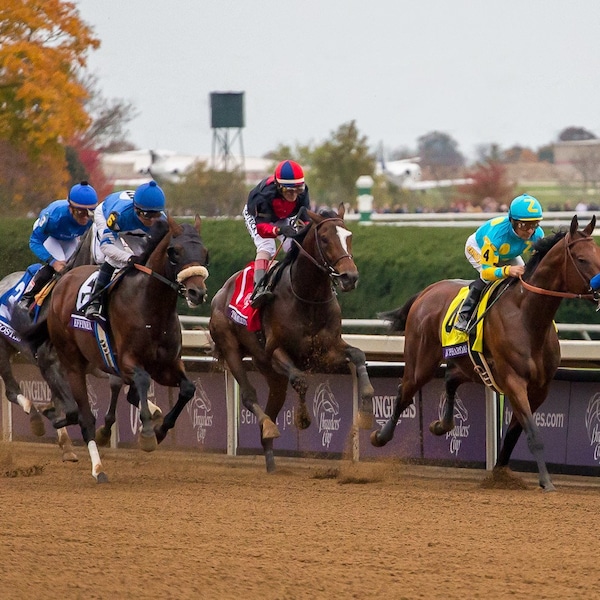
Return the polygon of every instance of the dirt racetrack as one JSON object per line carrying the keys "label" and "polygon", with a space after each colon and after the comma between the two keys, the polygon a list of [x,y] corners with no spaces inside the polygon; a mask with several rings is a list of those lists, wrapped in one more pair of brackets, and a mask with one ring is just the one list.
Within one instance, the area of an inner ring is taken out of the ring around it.
{"label": "dirt racetrack", "polygon": [[94,483],[86,450],[78,446],[79,463],[60,463],[58,449],[50,445],[0,442],[0,599],[187,599],[284,600],[321,598],[454,599],[573,599],[598,597],[600,586],[598,523],[600,484],[596,479],[554,476],[557,493],[541,493],[535,475],[525,474],[526,489],[491,489],[483,487],[485,471],[423,467],[393,463],[359,463],[278,457],[278,473],[266,475],[263,457],[231,457],[159,449],[150,455],[137,450],[103,450],[101,454],[110,482],[102,486]]}

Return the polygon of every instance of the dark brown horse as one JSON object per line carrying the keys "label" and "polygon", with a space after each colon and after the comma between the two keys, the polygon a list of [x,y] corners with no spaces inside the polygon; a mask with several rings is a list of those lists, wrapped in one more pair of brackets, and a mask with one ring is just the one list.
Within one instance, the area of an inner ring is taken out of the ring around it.
{"label": "dark brown horse", "polygon": [[[258,334],[231,320],[225,312],[231,299],[237,274],[233,275],[213,298],[209,328],[218,358],[223,358],[240,386],[242,404],[258,418],[268,473],[274,470],[273,439],[280,435],[275,420],[285,401],[286,391],[289,382],[298,395],[300,403],[296,416],[296,426],[303,429],[310,425],[310,418],[304,401],[308,386],[304,371],[327,372],[348,372],[348,363],[354,364],[358,375],[361,400],[361,426],[370,428],[372,421],[372,398],[374,391],[367,374],[364,354],[360,349],[350,346],[342,340],[341,310],[332,286],[337,286],[343,292],[353,290],[358,280],[358,271],[351,254],[351,232],[344,226],[344,207],[340,204],[339,215],[332,211],[322,214],[306,211],[310,223],[303,231],[281,266],[280,279],[275,289],[275,298],[261,310],[262,332]],[[270,390],[264,412],[258,402],[256,390],[250,383],[243,362],[244,356],[251,356],[256,367],[266,379]]]}
{"label": "dark brown horse", "polygon": [[[543,457],[543,441],[532,415],[546,399],[548,389],[560,363],[560,347],[553,320],[563,297],[586,297],[599,303],[600,296],[589,282],[600,273],[600,249],[591,236],[596,220],[594,216],[584,230],[578,232],[578,220],[574,216],[568,231],[562,231],[538,241],[521,281],[515,279],[491,305],[484,319],[484,354],[497,384],[509,400],[513,409],[513,415],[505,436],[494,471],[496,477],[508,469],[509,459],[521,433],[525,429],[529,449],[537,462],[540,486],[547,491],[555,490]],[[403,307],[380,316],[390,321],[394,330],[405,332],[405,369],[391,418],[382,428],[371,435],[373,445],[382,446],[392,439],[400,415],[413,401],[413,397],[434,375],[443,358],[440,339],[442,323],[451,302],[465,282],[446,280],[434,284],[410,299]],[[454,428],[454,401],[457,388],[464,382],[481,380],[468,356],[448,360],[445,376],[446,403],[443,418],[430,424],[430,430],[436,435],[442,435]]]}
{"label": "dark brown horse", "polygon": [[[177,300],[179,293],[185,297],[189,306],[197,306],[206,299],[207,253],[199,235],[200,219],[196,218],[196,226],[178,224],[172,218],[154,224],[150,234],[148,246],[143,259],[144,264],[127,268],[108,293],[108,325],[110,346],[116,360],[117,374],[138,396],[142,426],[140,444],[145,451],[152,451],[162,441],[195,391],[194,383],[187,377],[181,357],[182,335],[177,313]],[[36,345],[49,339],[58,354],[74,397],[75,405],[67,406],[67,417],[78,420],[92,460],[92,475],[100,482],[107,481],[98,453],[94,435],[95,420],[89,404],[86,385],[86,372],[93,367],[112,374],[116,370],[107,366],[95,337],[91,332],[71,327],[72,314],[82,307],[90,290],[89,278],[97,268],[82,266],[73,269],[63,276],[53,289],[47,319],[28,331],[27,338]],[[159,426],[153,426],[147,398],[151,378],[163,386],[179,387],[178,400]],[[38,361],[41,370],[46,361],[38,352]]]}

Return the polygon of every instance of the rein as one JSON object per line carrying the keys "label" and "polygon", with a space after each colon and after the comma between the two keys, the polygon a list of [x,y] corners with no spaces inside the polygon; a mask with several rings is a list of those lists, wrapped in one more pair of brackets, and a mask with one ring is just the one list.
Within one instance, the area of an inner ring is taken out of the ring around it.
{"label": "rein", "polygon": [[208,270],[203,266],[195,266],[184,268],[177,276],[177,281],[174,282],[149,268],[143,265],[137,263],[133,266],[138,270],[150,276],[154,277],[177,292],[178,295],[185,298],[185,288],[182,282],[190,277],[196,275],[204,276],[205,280],[208,276]]}
{"label": "rein", "polygon": [[[537,294],[563,298],[580,299],[596,299],[594,294],[579,294],[568,292],[562,292],[538,287],[530,284],[523,280],[521,275],[519,276],[522,286],[527,290]],[[565,251],[576,271],[585,284],[585,279],[577,267],[570,250],[573,245],[579,242],[586,241],[593,241],[592,237],[586,237],[568,241],[565,237],[566,248],[565,246]],[[566,282],[566,262],[565,260],[564,274],[564,278]]]}

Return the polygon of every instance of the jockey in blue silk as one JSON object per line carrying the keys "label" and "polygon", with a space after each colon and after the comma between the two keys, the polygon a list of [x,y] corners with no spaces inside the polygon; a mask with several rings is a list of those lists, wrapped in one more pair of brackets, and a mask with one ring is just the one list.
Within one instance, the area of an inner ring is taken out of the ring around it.
{"label": "jockey in blue silk", "polygon": [[473,267],[478,271],[480,276],[469,285],[469,292],[455,321],[455,329],[466,333],[469,329],[469,322],[483,290],[487,283],[511,277],[519,277],[525,270],[525,262],[523,257],[528,258],[535,242],[545,236],[539,222],[543,219],[542,207],[537,199],[527,194],[523,194],[512,200],[507,216],[492,218],[479,227],[467,240],[465,247],[465,255]]}
{"label": "jockey in blue silk", "polygon": [[42,210],[34,223],[29,245],[32,251],[44,265],[38,270],[18,304],[24,308],[28,307],[35,296],[54,275],[63,271],[68,260],[76,250],[80,238],[92,225],[92,212],[98,204],[98,198],[95,190],[86,180],[71,187],[67,199],[54,201]]}
{"label": "jockey in blue silk", "polygon": [[284,238],[294,235],[296,231],[291,224],[291,219],[296,216],[302,207],[310,208],[309,190],[305,183],[303,168],[297,163],[287,159],[278,164],[273,175],[262,180],[250,193],[243,214],[246,226],[256,247],[254,279],[254,291],[252,295],[251,305],[255,308],[260,307],[273,297],[273,293],[265,286],[264,277],[276,250],[275,238],[283,239],[284,249],[288,250],[288,242]]}
{"label": "jockey in blue silk", "polygon": [[94,211],[94,241],[93,256],[96,263],[101,265],[92,293],[92,299],[85,311],[86,318],[97,319],[102,315],[102,292],[109,284],[115,270],[136,262],[137,258],[128,247],[123,245],[120,235],[126,233],[145,235],[149,233],[152,225],[159,219],[165,219],[165,196],[163,191],[154,180],[139,186],[135,191],[129,190],[110,194]]}

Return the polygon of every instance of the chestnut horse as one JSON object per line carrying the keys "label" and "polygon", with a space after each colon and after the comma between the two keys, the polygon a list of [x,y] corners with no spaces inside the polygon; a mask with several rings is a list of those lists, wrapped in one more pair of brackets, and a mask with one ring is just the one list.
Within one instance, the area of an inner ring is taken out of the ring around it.
{"label": "chestnut horse", "polygon": [[[372,423],[372,398],[374,391],[367,374],[364,354],[360,349],[350,346],[342,340],[341,311],[333,286],[344,292],[355,289],[359,274],[351,254],[351,233],[344,224],[344,208],[342,203],[337,214],[333,211],[319,214],[308,210],[301,218],[307,218],[311,221],[296,237],[295,243],[280,267],[280,278],[275,288],[275,298],[261,310],[262,332],[249,331],[245,326],[234,322],[225,313],[232,297],[237,273],[230,277],[213,299],[209,326],[217,358],[224,359],[239,385],[243,405],[257,417],[260,426],[261,438],[268,473],[274,471],[273,439],[280,436],[275,420],[285,401],[288,381],[298,394],[300,403],[295,419],[297,427],[304,429],[311,424],[305,401],[308,384],[304,371],[327,372],[348,372],[348,363],[354,363],[358,377],[361,401],[359,425],[368,429]],[[244,356],[251,356],[255,366],[268,382],[269,393],[265,411],[259,405],[255,388],[251,385],[243,361]]]}
{"label": "chestnut horse", "polygon": [[[200,238],[200,220],[197,216],[195,226],[176,223],[170,216],[167,221],[159,221],[152,228],[142,262],[125,269],[109,291],[107,301],[107,329],[119,376],[130,386],[130,394],[137,394],[142,424],[140,443],[144,451],[152,451],[164,438],[195,391],[194,383],[187,377],[181,357],[182,337],[177,311],[177,299],[180,294],[185,297],[189,306],[196,306],[205,301],[208,253]],[[95,418],[90,408],[86,385],[86,372],[95,367],[110,374],[116,371],[106,365],[94,335],[88,331],[71,327],[72,314],[83,307],[90,290],[89,279],[97,268],[92,266],[81,266],[73,269],[60,278],[53,291],[46,320],[27,330],[27,339],[36,346],[48,339],[56,350],[72,392],[75,404],[67,407],[67,416],[71,421],[78,419],[92,462],[92,474],[99,483],[108,481],[99,456],[94,435]],[[153,424],[147,398],[151,378],[163,386],[179,387],[178,400],[159,426]],[[38,351],[38,361],[43,374],[44,356],[39,356],[42,345]]]}
{"label": "chestnut horse", "polygon": [[[600,295],[596,290],[598,278],[592,279],[600,273],[600,249],[591,236],[596,221],[595,216],[583,231],[578,231],[578,221],[575,215],[568,231],[562,231],[539,240],[521,281],[515,279],[489,307],[484,319],[484,356],[491,367],[494,380],[512,404],[513,415],[502,444],[493,474],[496,478],[508,470],[509,459],[522,431],[526,431],[528,447],[536,461],[539,473],[539,484],[546,492],[555,490],[543,456],[543,441],[532,414],[544,401],[560,362],[560,346],[553,320],[562,298],[586,297],[600,303]],[[443,358],[440,340],[442,322],[452,301],[465,282],[445,280],[431,285],[411,299],[401,308],[380,315],[391,322],[391,329],[405,332],[405,370],[395,402],[393,416],[381,429],[371,434],[371,443],[379,448],[391,440],[400,415],[413,401],[413,397],[434,375]],[[446,401],[443,418],[430,424],[430,432],[441,436],[454,428],[454,402],[457,389],[464,382],[481,380],[468,356],[448,360],[445,375]]]}

